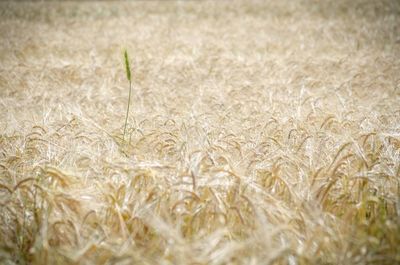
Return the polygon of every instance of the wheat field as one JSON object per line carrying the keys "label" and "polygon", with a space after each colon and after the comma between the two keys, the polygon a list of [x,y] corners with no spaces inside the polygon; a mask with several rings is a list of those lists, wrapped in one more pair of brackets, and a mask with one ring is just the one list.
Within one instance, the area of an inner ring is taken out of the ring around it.
{"label": "wheat field", "polygon": [[[400,2],[396,0],[319,1],[315,0],[255,1],[142,1],[0,2],[0,264],[276,264],[301,265],[312,264],[400,264]],[[132,78],[132,95],[125,138],[123,134],[129,89],[123,55],[125,49],[129,52]]]}

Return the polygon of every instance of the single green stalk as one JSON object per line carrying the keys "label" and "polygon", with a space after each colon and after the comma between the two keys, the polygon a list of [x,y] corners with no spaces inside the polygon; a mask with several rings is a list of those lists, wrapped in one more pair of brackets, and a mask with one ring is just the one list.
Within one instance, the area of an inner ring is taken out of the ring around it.
{"label": "single green stalk", "polygon": [[129,90],[128,103],[125,122],[124,128],[124,132],[123,139],[125,141],[126,130],[128,118],[130,106],[131,96],[132,85],[131,78],[131,72],[129,62],[128,54],[127,50],[124,51],[125,65],[127,78],[129,82]]}

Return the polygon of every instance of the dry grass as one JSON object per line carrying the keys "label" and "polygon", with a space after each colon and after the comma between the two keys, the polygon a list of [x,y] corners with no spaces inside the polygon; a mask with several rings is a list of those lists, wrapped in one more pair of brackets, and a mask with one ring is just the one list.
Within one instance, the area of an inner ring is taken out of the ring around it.
{"label": "dry grass", "polygon": [[[272,1],[244,1],[177,1],[30,3],[0,2],[0,263],[5,264],[395,264],[400,263],[400,1]],[[124,47],[130,51],[133,89],[126,141],[122,139],[128,92],[122,53]]]}

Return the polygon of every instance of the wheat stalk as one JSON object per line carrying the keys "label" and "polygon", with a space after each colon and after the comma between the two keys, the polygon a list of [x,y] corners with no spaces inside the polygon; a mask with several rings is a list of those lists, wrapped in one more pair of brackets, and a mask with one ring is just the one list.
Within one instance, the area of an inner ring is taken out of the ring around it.
{"label": "wheat stalk", "polygon": [[129,59],[127,50],[125,50],[124,53],[124,57],[125,67],[127,78],[129,82],[129,92],[127,109],[124,128],[123,140],[125,140],[126,130],[128,118],[130,106],[131,96],[132,85],[131,76],[131,72],[129,63]]}

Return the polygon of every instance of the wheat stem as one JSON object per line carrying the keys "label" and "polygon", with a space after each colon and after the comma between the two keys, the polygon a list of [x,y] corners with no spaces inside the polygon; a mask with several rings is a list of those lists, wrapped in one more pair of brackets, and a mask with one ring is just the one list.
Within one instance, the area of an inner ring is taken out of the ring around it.
{"label": "wheat stem", "polygon": [[124,128],[123,140],[125,140],[126,130],[129,113],[131,97],[132,84],[131,79],[131,73],[130,68],[128,55],[127,50],[124,51],[125,65],[127,78],[129,82],[129,92],[127,109]]}

